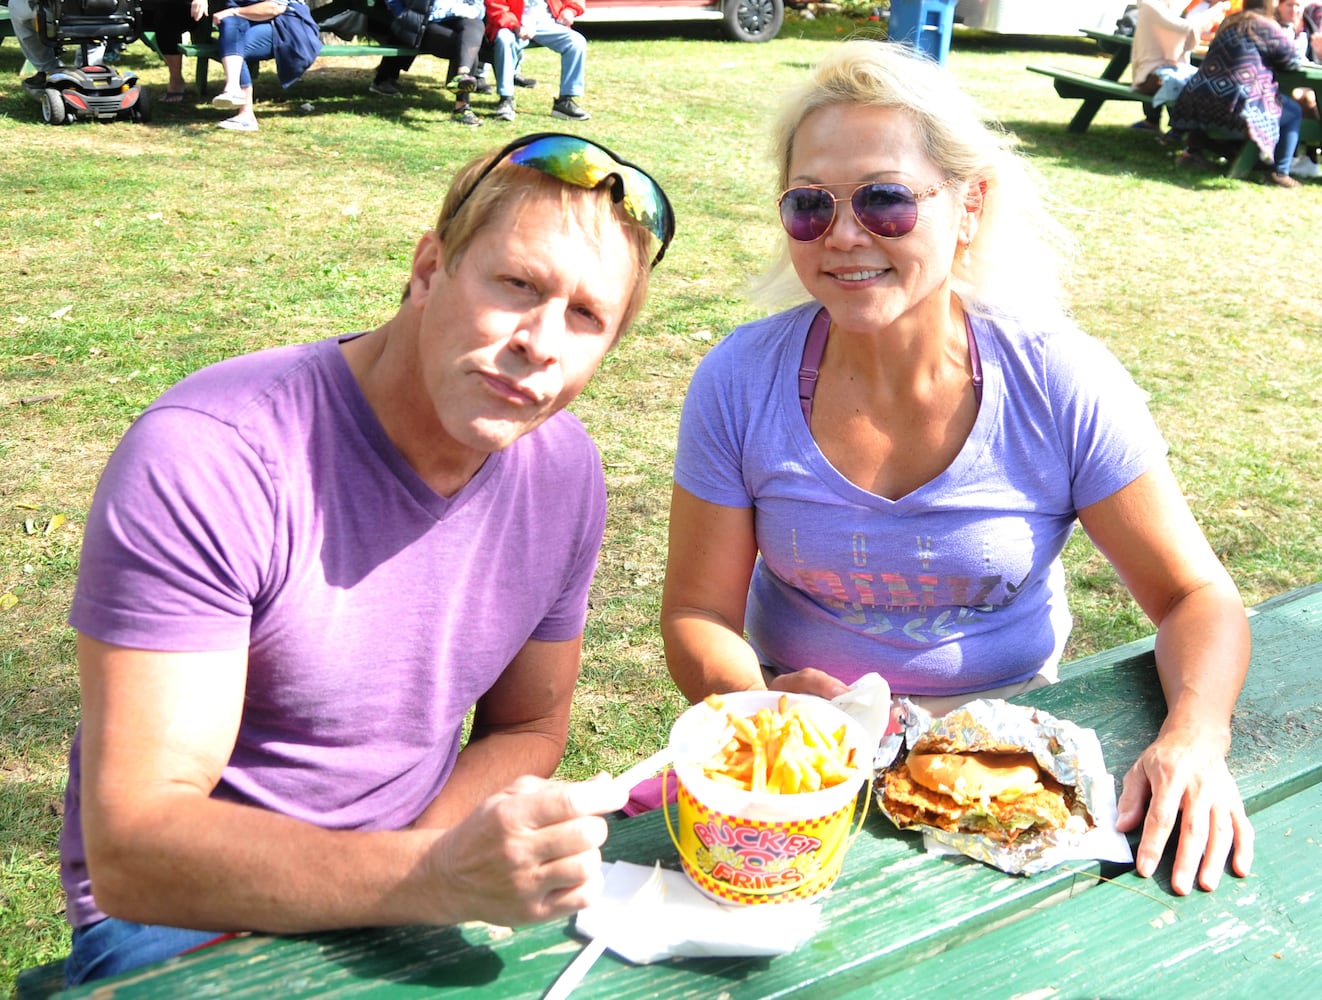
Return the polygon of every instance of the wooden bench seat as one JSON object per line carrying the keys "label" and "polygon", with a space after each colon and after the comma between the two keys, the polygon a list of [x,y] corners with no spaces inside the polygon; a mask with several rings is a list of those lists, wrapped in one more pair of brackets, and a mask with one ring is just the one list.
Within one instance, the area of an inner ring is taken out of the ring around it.
{"label": "wooden bench seat", "polygon": [[[346,57],[355,58],[381,58],[391,56],[409,57],[418,55],[418,49],[365,42],[361,43],[324,44],[318,58]],[[213,40],[203,43],[180,43],[182,53],[196,59],[196,86],[199,96],[206,96],[209,62],[213,60],[219,61],[219,47]]]}
{"label": "wooden bench seat", "polygon": [[1085,132],[1104,103],[1109,100],[1131,101],[1151,106],[1152,96],[1133,90],[1128,83],[1102,78],[1094,77],[1055,67],[1042,67],[1029,65],[1028,70],[1052,78],[1055,91],[1062,99],[1076,99],[1084,101],[1068,125],[1068,131],[1078,133]]}

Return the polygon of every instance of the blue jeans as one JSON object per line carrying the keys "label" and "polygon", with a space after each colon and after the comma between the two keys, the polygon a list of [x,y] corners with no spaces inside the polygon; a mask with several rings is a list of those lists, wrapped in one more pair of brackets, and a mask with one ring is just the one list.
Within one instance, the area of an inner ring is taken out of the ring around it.
{"label": "blue jeans", "polygon": [[273,27],[270,21],[257,23],[251,22],[239,16],[231,16],[221,20],[219,27],[218,48],[222,59],[227,56],[242,55],[244,59],[240,75],[240,87],[247,88],[252,86],[248,62],[274,58],[273,39]]}
{"label": "blue jeans", "polygon": [[35,20],[37,0],[10,0],[9,7],[12,31],[26,60],[32,64],[36,71],[51,74],[62,67],[57,51],[45,39],[37,29]]}
{"label": "blue jeans", "polygon": [[1280,117],[1280,135],[1274,151],[1274,172],[1288,175],[1299,141],[1303,116],[1302,107],[1299,102],[1288,96],[1281,94],[1282,109]]}
{"label": "blue jeans", "polygon": [[540,30],[530,40],[520,39],[515,31],[501,28],[494,41],[494,68],[498,96],[512,98],[514,90],[513,78],[520,65],[524,49],[533,41],[561,55],[561,78],[559,96],[579,96],[583,95],[587,39],[576,31],[557,23],[553,27]]}
{"label": "blue jeans", "polygon": [[177,955],[223,936],[214,931],[201,931],[140,924],[113,918],[105,919],[73,930],[72,949],[65,965],[66,983],[68,987],[120,974]]}

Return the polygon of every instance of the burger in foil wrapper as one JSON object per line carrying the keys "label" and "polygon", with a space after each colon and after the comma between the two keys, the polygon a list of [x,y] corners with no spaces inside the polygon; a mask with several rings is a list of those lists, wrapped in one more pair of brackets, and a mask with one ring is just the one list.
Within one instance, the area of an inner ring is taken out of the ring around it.
{"label": "burger in foil wrapper", "polygon": [[1013,874],[1032,874],[1073,858],[1133,861],[1128,841],[1115,830],[1116,809],[1115,782],[1105,768],[1096,734],[1038,710],[1000,700],[974,700],[936,719],[906,699],[900,699],[901,730],[884,738],[876,756],[874,789],[879,807],[899,829],[921,829],[930,850],[961,853]]}

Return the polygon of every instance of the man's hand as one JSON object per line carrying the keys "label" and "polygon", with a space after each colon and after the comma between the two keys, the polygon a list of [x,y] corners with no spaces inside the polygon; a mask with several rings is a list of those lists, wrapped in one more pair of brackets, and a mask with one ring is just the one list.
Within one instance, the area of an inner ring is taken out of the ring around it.
{"label": "man's hand", "polygon": [[1123,833],[1134,829],[1142,822],[1142,833],[1136,860],[1136,872],[1143,877],[1150,876],[1158,864],[1179,816],[1179,837],[1172,875],[1172,889],[1181,896],[1190,893],[1196,872],[1199,886],[1207,891],[1217,888],[1228,856],[1236,876],[1248,875],[1254,854],[1254,834],[1234,778],[1229,774],[1220,740],[1198,740],[1163,734],[1141,755],[1125,777],[1119,802],[1117,826]]}
{"label": "man's hand", "polygon": [[518,35],[520,39],[526,40],[530,40],[534,37],[535,32],[533,28],[527,25],[521,24],[518,30]]}
{"label": "man's hand", "polygon": [[624,807],[629,791],[604,777],[581,783],[564,783],[529,776],[516,779],[509,787],[487,799],[439,840],[429,860],[425,881],[444,910],[503,926],[519,926],[569,915],[589,904],[600,894],[602,883],[600,847],[607,838],[607,825],[602,815]]}
{"label": "man's hand", "polygon": [[567,27],[572,27],[575,21],[575,13],[570,9],[566,7],[561,11],[560,15],[556,18],[557,22]]}

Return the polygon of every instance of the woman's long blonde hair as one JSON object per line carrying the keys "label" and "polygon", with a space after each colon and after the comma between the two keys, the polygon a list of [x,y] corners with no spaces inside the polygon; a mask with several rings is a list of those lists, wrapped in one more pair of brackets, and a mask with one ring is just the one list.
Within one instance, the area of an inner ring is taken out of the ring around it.
{"label": "woman's long blonde hair", "polygon": [[[967,309],[1016,313],[1064,311],[1063,278],[1073,251],[1073,239],[1046,209],[1040,191],[1042,184],[1024,157],[1016,151],[1014,138],[985,118],[970,97],[958,87],[953,76],[935,62],[900,44],[859,39],[842,42],[811,71],[807,81],[787,95],[773,130],[773,155],[778,168],[778,193],[787,186],[794,146],[801,124],[810,114],[831,105],[844,104],[899,109],[913,118],[929,158],[947,177],[986,184],[980,225],[965,262],[957,257],[952,270],[952,287]],[[787,236],[783,252],[751,289],[754,299],[772,308],[809,299],[789,260]]]}

